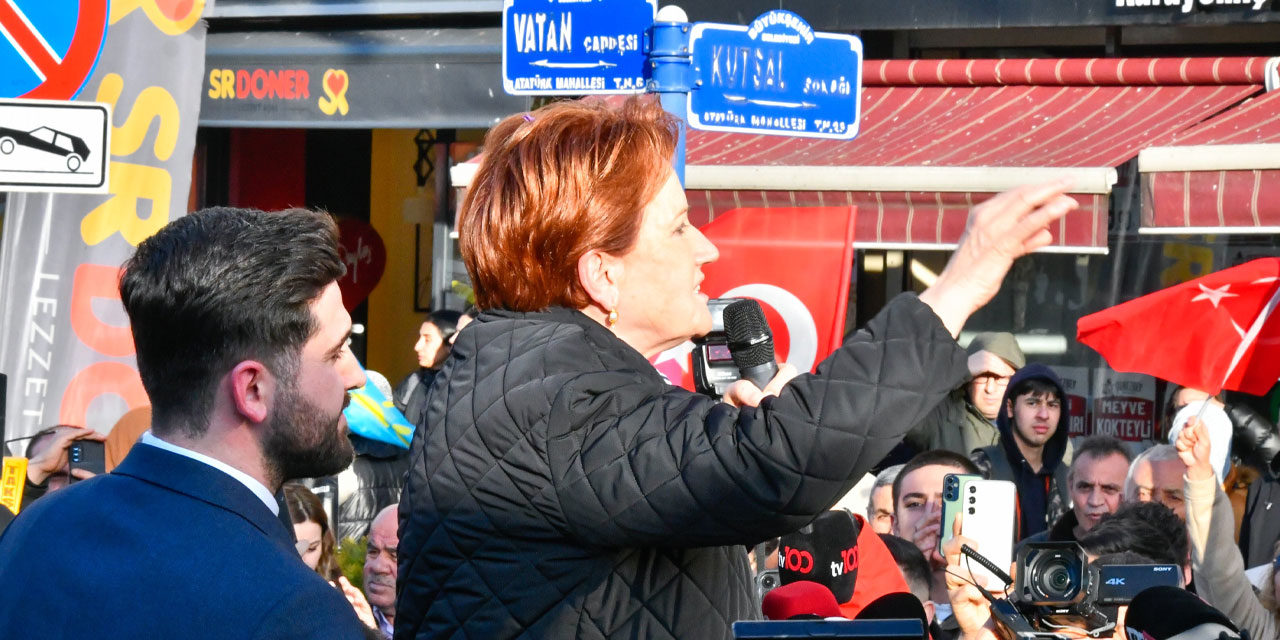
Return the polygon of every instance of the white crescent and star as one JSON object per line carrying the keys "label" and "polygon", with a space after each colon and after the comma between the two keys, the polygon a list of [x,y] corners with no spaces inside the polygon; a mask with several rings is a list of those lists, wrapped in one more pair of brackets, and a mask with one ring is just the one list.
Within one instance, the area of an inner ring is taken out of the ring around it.
{"label": "white crescent and star", "polygon": [[1203,284],[1197,285],[1201,291],[1200,294],[1192,298],[1192,302],[1204,300],[1208,300],[1216,310],[1222,299],[1228,297],[1238,297],[1240,294],[1230,293],[1229,291],[1231,284],[1223,284],[1220,288],[1215,289],[1207,287]]}

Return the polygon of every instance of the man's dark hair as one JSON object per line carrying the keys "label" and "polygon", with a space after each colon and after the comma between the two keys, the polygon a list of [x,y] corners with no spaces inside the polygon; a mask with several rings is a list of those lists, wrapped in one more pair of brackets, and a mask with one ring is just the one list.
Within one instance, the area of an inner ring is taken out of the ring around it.
{"label": "man's dark hair", "polygon": [[1137,552],[1129,551],[1111,553],[1096,557],[1091,564],[1098,567],[1118,565],[1162,564],[1155,560]]}
{"label": "man's dark hair", "polygon": [[893,500],[895,511],[899,502],[903,480],[914,471],[927,466],[941,465],[959,469],[966,474],[980,475],[979,468],[968,458],[953,451],[942,449],[934,449],[919,453],[910,459],[899,472],[893,482]]}
{"label": "man's dark hair", "polygon": [[1133,552],[1147,557],[1158,563],[1174,564],[1185,569],[1188,561],[1187,530],[1185,524],[1172,510],[1158,502],[1134,502],[1123,504],[1116,512],[1103,516],[1096,525],[1077,541],[1089,554],[1098,557],[1121,552]]}
{"label": "man's dark hair", "polygon": [[435,325],[439,331],[443,340],[447,342],[452,335],[457,332],[457,324],[462,314],[452,310],[443,309],[432,311],[424,321]]}
{"label": "man's dark hair", "polygon": [[1106,435],[1094,435],[1083,438],[1075,448],[1074,459],[1079,459],[1086,456],[1096,459],[1100,459],[1115,455],[1121,455],[1127,462],[1132,463],[1132,455],[1122,441],[1112,436]]}
{"label": "man's dark hair", "polygon": [[139,373],[153,408],[153,430],[160,436],[176,431],[197,438],[207,430],[216,387],[224,375],[240,361],[258,359],[278,377],[289,378],[296,369],[299,350],[318,328],[309,306],[325,288],[343,275],[345,268],[338,251],[336,226],[328,214],[298,209],[269,213],[253,209],[213,207],[177,219],[143,242],[125,265],[120,284],[121,299],[130,319]]}
{"label": "man's dark hair", "polygon": [[1036,397],[1047,395],[1062,400],[1060,396],[1061,392],[1057,386],[1049,379],[1037,377],[1028,377],[1020,380],[1012,386],[1007,393],[1006,398],[1013,400],[1025,395],[1030,394]]}
{"label": "man's dark hair", "polygon": [[932,570],[928,561],[921,550],[913,543],[900,537],[889,534],[879,534],[904,577],[911,593],[923,602],[930,601],[933,578]]}
{"label": "man's dark hair", "polygon": [[1092,435],[1082,439],[1075,449],[1073,460],[1068,473],[1070,479],[1074,477],[1074,468],[1077,462],[1083,460],[1087,457],[1096,460],[1104,459],[1114,455],[1122,456],[1127,466],[1132,464],[1132,455],[1122,441],[1112,436],[1106,435]]}

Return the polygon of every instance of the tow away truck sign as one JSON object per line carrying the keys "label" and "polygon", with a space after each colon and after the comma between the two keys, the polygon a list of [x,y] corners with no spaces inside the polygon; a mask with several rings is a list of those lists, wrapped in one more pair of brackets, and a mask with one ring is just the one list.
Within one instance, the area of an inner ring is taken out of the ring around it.
{"label": "tow away truck sign", "polygon": [[101,103],[24,100],[0,100],[0,191],[105,193],[108,187],[107,158],[109,146],[110,116],[109,106]]}
{"label": "tow away truck sign", "polygon": [[511,95],[560,95],[642,93],[645,89],[643,74],[646,57],[644,49],[645,35],[655,20],[658,0],[505,0],[503,16],[503,56],[504,90]]}

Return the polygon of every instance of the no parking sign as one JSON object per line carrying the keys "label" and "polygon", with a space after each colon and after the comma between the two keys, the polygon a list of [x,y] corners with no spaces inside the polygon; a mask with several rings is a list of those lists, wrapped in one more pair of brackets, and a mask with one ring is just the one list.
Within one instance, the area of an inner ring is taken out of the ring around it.
{"label": "no parking sign", "polygon": [[108,0],[0,0],[0,34],[4,39],[0,44],[0,69],[6,69],[0,76],[0,98],[34,98],[50,100],[70,100],[79,94],[98,61],[105,41],[108,19]]}

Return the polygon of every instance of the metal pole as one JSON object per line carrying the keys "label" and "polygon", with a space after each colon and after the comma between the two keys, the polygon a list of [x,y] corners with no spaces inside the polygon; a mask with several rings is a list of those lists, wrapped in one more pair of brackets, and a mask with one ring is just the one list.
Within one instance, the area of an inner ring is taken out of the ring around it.
{"label": "metal pole", "polygon": [[649,92],[659,94],[660,105],[679,120],[678,140],[672,163],[678,178],[683,186],[685,182],[686,133],[687,127],[686,115],[689,95],[692,83],[691,54],[689,44],[691,26],[683,9],[674,5],[667,5],[659,11],[651,32],[649,52],[649,64],[650,78],[646,87]]}

